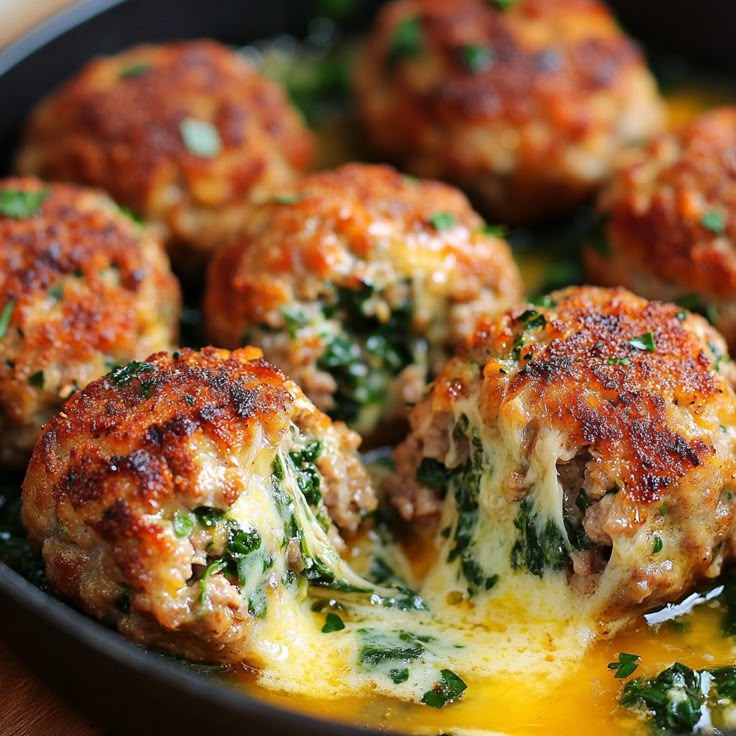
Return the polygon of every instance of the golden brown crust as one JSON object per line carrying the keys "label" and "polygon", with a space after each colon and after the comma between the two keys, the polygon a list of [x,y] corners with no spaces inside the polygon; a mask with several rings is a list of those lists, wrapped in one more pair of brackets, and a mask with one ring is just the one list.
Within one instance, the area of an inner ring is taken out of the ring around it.
{"label": "golden brown crust", "polygon": [[721,108],[696,119],[677,134],[663,135],[620,171],[600,198],[599,209],[605,220],[606,243],[597,249],[590,245],[586,248],[585,257],[589,275],[599,283],[626,285],[650,297],[675,299],[691,293],[718,306],[722,319],[714,319],[733,347],[736,340],[736,321],[733,314],[736,292],[736,219],[731,215],[736,209],[736,108]]}
{"label": "golden brown crust", "polygon": [[[313,174],[254,210],[240,242],[220,251],[210,266],[204,314],[210,339],[229,348],[254,337],[253,328],[260,328],[259,342],[267,356],[295,378],[322,410],[332,411],[336,387],[327,373],[315,374],[315,366],[328,340],[323,328],[331,321],[322,309],[330,305],[338,289],[358,290],[368,285],[375,291],[368,307],[380,323],[388,323],[392,313],[407,303],[411,304],[410,336],[429,340],[431,370],[438,370],[452,348],[470,334],[478,314],[499,312],[522,295],[521,282],[506,242],[484,229],[484,224],[460,192],[439,182],[409,180],[387,166],[351,164],[332,171]],[[302,312],[315,323],[291,335],[287,345],[277,344],[277,333],[286,334],[285,309]],[[423,385],[424,373],[410,379]]]}
{"label": "golden brown crust", "polygon": [[58,410],[71,393],[109,370],[109,366],[171,346],[177,338],[180,294],[160,242],[120,212],[108,198],[100,192],[63,185],[48,185],[31,178],[0,181],[0,192],[40,193],[45,197],[35,213],[20,217],[0,216],[0,309],[8,309],[9,320],[0,344],[0,401],[2,412],[3,462],[19,463],[26,460],[42,424]]}
{"label": "golden brown crust", "polygon": [[[61,89],[40,104],[30,118],[18,160],[19,170],[52,178],[92,184],[108,190],[115,199],[163,227],[169,238],[208,252],[242,220],[244,206],[273,186],[291,181],[311,163],[313,145],[311,137],[277,85],[265,79],[238,54],[213,41],[189,41],[156,46],[139,46],[118,55],[92,61]],[[180,126],[186,120],[202,121],[216,128],[221,149],[211,155],[200,155],[187,147]]]}
{"label": "golden brown crust", "polygon": [[[647,137],[661,127],[661,108],[637,47],[621,33],[605,6],[593,0],[521,0],[504,10],[485,0],[401,0],[388,4],[379,15],[358,80],[359,102],[366,129],[376,147],[420,175],[447,178],[469,189],[488,209],[491,216],[506,221],[519,221],[559,211],[589,195],[610,170],[613,157],[620,147]],[[407,51],[401,54],[401,39],[407,35],[407,24],[416,23]]]}
{"label": "golden brown crust", "polygon": [[[117,369],[76,394],[46,426],[33,454],[23,486],[23,520],[33,544],[42,549],[50,582],[59,591],[95,615],[117,625],[131,637],[198,659],[229,661],[247,658],[249,632],[258,618],[236,580],[208,567],[219,560],[231,528],[195,522],[202,510],[238,524],[237,530],[259,529],[262,541],[264,575],[274,565],[274,573],[262,585],[278,590],[284,583],[274,562],[272,547],[282,556],[287,538],[272,478],[277,451],[287,458],[295,441],[318,440],[322,449],[317,460],[325,503],[345,522],[342,528],[354,530],[364,511],[376,506],[369,478],[356,457],[357,437],[316,410],[292,381],[263,359],[261,351],[252,347],[230,352],[209,347],[197,352],[186,349],[172,355],[161,353]],[[183,532],[176,527],[179,514],[189,521]],[[275,515],[277,527],[269,526],[269,515]]]}
{"label": "golden brown crust", "polygon": [[[671,427],[671,406],[681,406],[697,416],[727,389],[728,383],[712,369],[728,351],[716,331],[708,330],[709,343],[703,339],[704,325],[694,331],[692,324],[696,317],[677,318],[683,311],[675,305],[644,301],[621,289],[612,292],[589,288],[550,294],[555,307],[534,309],[547,320],[543,327],[529,331],[524,307],[512,311],[498,321],[479,325],[464,359],[484,359],[489,388],[483,394],[482,412],[485,420],[493,424],[503,404],[523,395],[534,396],[572,445],[592,448],[601,457],[600,469],[621,480],[622,492],[638,503],[651,504],[664,498],[686,474],[708,460],[715,453],[705,434],[686,437]],[[518,356],[518,372],[513,371],[491,390],[502,362],[516,352]],[[515,348],[519,340],[529,337],[531,341]],[[441,380],[436,392],[447,384]]]}

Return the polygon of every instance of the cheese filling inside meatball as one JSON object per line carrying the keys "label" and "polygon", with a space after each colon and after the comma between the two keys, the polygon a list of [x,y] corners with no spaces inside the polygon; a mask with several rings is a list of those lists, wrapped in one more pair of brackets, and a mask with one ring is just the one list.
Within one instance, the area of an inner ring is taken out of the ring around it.
{"label": "cheese filling inside meatball", "polygon": [[586,287],[558,292],[533,305],[481,323],[468,348],[444,368],[428,395],[411,413],[412,433],[395,452],[398,475],[387,483],[396,506],[406,518],[430,520],[438,525],[437,560],[421,591],[430,601],[449,585],[483,617],[495,610],[484,601],[516,600],[532,615],[547,616],[550,602],[560,591],[570,610],[593,617],[600,633],[609,634],[643,612],[684,595],[700,578],[718,576],[725,561],[733,557],[736,417],[736,397],[731,386],[734,372],[722,338],[700,318],[671,305],[649,303],[627,292]]}
{"label": "cheese filling inside meatball", "polygon": [[23,519],[33,543],[42,549],[49,581],[59,592],[134,639],[192,659],[223,663],[244,661],[259,667],[272,664],[274,648],[288,622],[302,628],[311,626],[311,604],[337,597],[353,606],[422,610],[423,602],[406,588],[377,585],[358,575],[339,555],[344,546],[341,534],[352,532],[375,506],[374,490],[356,452],[358,436],[317,411],[295,384],[261,358],[260,350],[249,348],[230,353],[209,348],[197,353],[188,349],[170,356],[163,353],[122,366],[75,395],[62,413],[49,422],[31,460],[23,488]]}
{"label": "cheese filling inside meatball", "polygon": [[418,401],[428,377],[438,371],[456,346],[467,337],[480,314],[496,313],[521,296],[521,281],[507,244],[475,214],[462,194],[441,183],[410,180],[389,167],[354,164],[313,175],[254,210],[240,242],[222,250],[210,265],[205,303],[205,318],[210,339],[231,348],[248,341],[261,346],[266,356],[296,380],[322,410],[367,434],[406,416],[405,406]]}

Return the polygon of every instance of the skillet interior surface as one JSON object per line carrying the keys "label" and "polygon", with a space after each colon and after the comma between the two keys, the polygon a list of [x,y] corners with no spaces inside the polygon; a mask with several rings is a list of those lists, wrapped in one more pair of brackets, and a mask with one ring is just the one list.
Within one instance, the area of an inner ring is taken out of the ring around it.
{"label": "skillet interior surface", "polygon": [[[283,711],[210,681],[169,660],[147,652],[39,590],[4,565],[0,563],[0,621],[7,641],[38,673],[93,720],[116,733],[199,733],[221,729],[231,732],[238,723],[254,733],[367,734],[371,732]],[[113,53],[137,42],[208,36],[236,46],[283,32],[302,35],[319,4],[318,0],[270,0],[266,4],[231,0],[87,0],[56,16],[0,54],[0,174],[9,173],[20,124],[32,105],[95,54]],[[736,19],[736,6],[729,0],[701,0],[695,12],[690,0],[675,0],[667,4],[666,15],[660,3],[616,0],[625,26],[643,37],[675,45],[679,51],[729,71],[736,70],[736,51],[730,34]],[[360,29],[379,3],[372,0],[358,0],[348,24]]]}

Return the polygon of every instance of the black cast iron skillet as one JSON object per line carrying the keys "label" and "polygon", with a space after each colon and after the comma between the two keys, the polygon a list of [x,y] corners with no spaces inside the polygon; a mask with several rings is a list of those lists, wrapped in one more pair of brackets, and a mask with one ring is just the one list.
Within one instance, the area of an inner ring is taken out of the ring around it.
{"label": "black cast iron skillet", "polygon": [[[95,722],[116,734],[240,734],[367,735],[373,732],[278,709],[194,673],[162,657],[143,650],[61,602],[42,592],[0,563],[0,636],[63,696]],[[95,54],[116,52],[134,43],[206,36],[237,45],[285,32],[301,35],[320,0],[85,0],[35,30],[0,54],[0,175],[9,173],[19,127],[32,105]],[[627,29],[645,40],[671,48],[726,73],[736,73],[736,48],[731,35],[736,23],[736,4],[731,0],[667,0],[613,0]],[[378,4],[377,0],[359,0],[349,21],[356,30],[364,27]]]}

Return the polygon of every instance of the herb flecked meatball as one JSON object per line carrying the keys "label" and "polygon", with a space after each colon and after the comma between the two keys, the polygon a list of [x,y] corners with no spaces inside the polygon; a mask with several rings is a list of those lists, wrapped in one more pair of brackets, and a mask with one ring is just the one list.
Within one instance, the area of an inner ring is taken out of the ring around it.
{"label": "herb flecked meatball", "polygon": [[160,227],[169,245],[174,264],[186,274],[197,274],[207,256],[240,225],[250,201],[260,198],[272,187],[293,181],[311,162],[314,140],[280,88],[260,74],[240,55],[210,40],[135,47],[118,55],[91,61],[77,75],[39,105],[29,119],[18,161],[19,170],[46,178],[90,184],[106,189],[114,199]]}
{"label": "herb flecked meatball", "polygon": [[687,125],[680,133],[660,136],[618,172],[599,200],[599,227],[586,248],[585,259],[589,278],[603,285],[623,285],[649,298],[672,300],[706,315],[726,338],[733,351],[736,346],[736,108],[730,106],[709,112]]}
{"label": "herb flecked meatball", "polygon": [[247,660],[259,628],[304,598],[302,583],[337,587],[333,571],[339,567],[340,532],[355,530],[364,515],[375,507],[375,494],[357,453],[358,436],[318,411],[299,389],[253,347],[231,352],[207,347],[200,352],[186,350],[169,355],[163,353],[120,367],[76,394],[46,426],[33,455],[23,484],[22,517],[33,543],[42,549],[49,581],[57,591],[133,639],[194,659],[221,662]]}
{"label": "herb flecked meatball", "polygon": [[380,422],[406,416],[405,404],[419,400],[428,375],[440,369],[454,347],[471,334],[478,315],[502,311],[521,296],[521,281],[506,242],[471,209],[463,194],[444,184],[408,179],[387,166],[351,164],[330,172],[313,174],[291,189],[283,190],[253,212],[240,242],[219,252],[210,267],[205,303],[205,317],[210,340],[230,348],[249,341],[262,347],[266,356],[294,378],[321,409],[363,432],[372,432]]}
{"label": "herb flecked meatball", "polygon": [[468,589],[468,595],[500,595],[518,585],[520,576],[548,581],[555,577],[574,596],[576,612],[591,611],[602,633],[609,633],[646,610],[680,598],[700,579],[715,577],[736,554],[736,397],[732,387],[735,372],[722,337],[702,318],[670,304],[647,301],[626,291],[581,287],[560,291],[496,319],[482,321],[465,351],[450,361],[411,415],[412,432],[395,453],[398,475],[388,483],[393,502],[405,518],[437,522],[440,564],[451,565],[455,584]]}
{"label": "herb flecked meatball", "polygon": [[643,141],[662,128],[662,106],[639,49],[620,31],[610,13],[598,0],[517,0],[513,3],[489,0],[398,0],[387,5],[380,14],[357,77],[357,97],[366,132],[376,149],[418,175],[442,178],[462,186],[491,218],[506,222],[523,222],[560,212],[591,195],[608,176],[622,147]]}
{"label": "herb flecked meatball", "polygon": [[173,346],[177,340],[180,297],[178,285],[171,272],[162,244],[122,212],[104,193],[66,185],[48,185],[32,178],[0,180],[0,437],[0,464],[21,465],[26,462],[43,425],[76,390],[107,372],[111,366]]}

